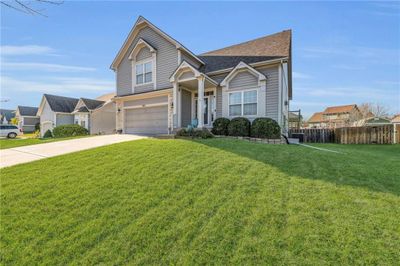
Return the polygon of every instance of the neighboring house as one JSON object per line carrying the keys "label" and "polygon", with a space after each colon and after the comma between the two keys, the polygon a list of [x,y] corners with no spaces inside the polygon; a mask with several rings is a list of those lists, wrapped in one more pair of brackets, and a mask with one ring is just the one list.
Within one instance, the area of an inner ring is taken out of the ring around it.
{"label": "neighboring house", "polygon": [[108,93],[100,96],[95,99],[95,100],[102,101],[106,102],[112,100],[115,96],[116,95],[115,92],[111,92],[113,93]]}
{"label": "neighboring house", "polygon": [[219,117],[232,118],[242,116],[251,119],[258,117],[269,117],[275,119],[286,134],[288,126],[288,115],[289,101],[292,97],[291,44],[291,31],[289,30],[199,55],[195,54],[140,15],[111,65],[116,74],[116,95],[114,99],[117,105],[116,129],[125,133],[159,134],[172,132],[191,123],[196,118],[200,127],[211,127],[214,120]]}
{"label": "neighboring house", "polygon": [[37,114],[40,118],[40,132],[42,137],[47,130],[53,130],[53,128],[60,125],[69,124],[74,124],[74,114],[72,114],[79,100],[80,99],[74,98],[45,94],[44,94],[41,101]]}
{"label": "neighboring house", "polygon": [[289,112],[289,128],[298,128],[302,127],[303,118],[301,114],[298,112]]}
{"label": "neighboring house", "polygon": [[400,124],[400,114],[395,115],[391,120],[391,123],[394,124]]}
{"label": "neighboring house", "polygon": [[374,117],[370,117],[358,120],[353,123],[352,126],[356,127],[369,126],[388,125],[392,124],[391,123],[390,119],[384,118],[385,117],[380,117],[372,116]]}
{"label": "neighboring house", "polygon": [[40,118],[41,117],[37,116],[38,109],[37,107],[23,106],[18,106],[16,112],[15,116],[18,120],[18,124],[19,128],[23,130],[23,132],[31,132],[35,131],[36,124],[40,123]]}
{"label": "neighboring house", "polygon": [[15,110],[4,109],[0,109],[0,124],[11,124],[11,119],[15,117]]}
{"label": "neighboring house", "polygon": [[323,116],[323,112],[316,112],[311,116],[307,122],[309,128],[326,128],[327,126],[326,122],[324,120]]}
{"label": "neighboring house", "polygon": [[102,101],[84,98],[80,98],[73,112],[75,124],[79,124],[89,130],[90,134],[108,134],[115,133],[116,113],[116,107],[115,103],[111,101],[112,97],[108,97],[108,101]]}
{"label": "neighboring house", "polygon": [[323,112],[314,113],[312,117],[308,121],[309,127],[314,128],[334,128],[350,126],[362,116],[362,115],[356,104],[351,104],[353,105],[348,105],[327,107]]}

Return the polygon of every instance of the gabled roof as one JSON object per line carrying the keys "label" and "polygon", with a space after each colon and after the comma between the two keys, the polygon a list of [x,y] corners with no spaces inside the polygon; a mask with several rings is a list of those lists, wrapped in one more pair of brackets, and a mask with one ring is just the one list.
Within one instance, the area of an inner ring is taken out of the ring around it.
{"label": "gabled roof", "polygon": [[352,104],[350,105],[336,106],[328,107],[325,109],[324,114],[329,114],[342,113],[346,113],[350,112],[354,110],[354,108],[357,108],[357,106],[356,104]]}
{"label": "gabled roof", "polygon": [[47,94],[43,94],[50,107],[54,112],[59,112],[70,113],[74,111],[75,107],[79,100],[80,99],[61,96]]}
{"label": "gabled roof", "polygon": [[258,71],[247,64],[241,61],[221,82],[221,86],[225,86],[227,83],[229,81],[240,71],[246,70],[250,72],[257,77],[259,81],[264,80],[266,80],[266,76]]}
{"label": "gabled roof", "polygon": [[115,70],[119,64],[121,62],[122,58],[128,50],[136,34],[135,30],[136,30],[139,25],[145,24],[147,25],[162,36],[167,40],[176,46],[177,49],[180,49],[186,52],[190,55],[201,64],[205,63],[200,59],[192,52],[184,46],[179,42],[161,30],[149,21],[142,16],[139,16],[124,43],[120,49],[113,62],[110,67],[111,69]]}
{"label": "gabled roof", "polygon": [[2,121],[4,116],[5,116],[7,121],[9,121],[13,118],[15,117],[15,110],[5,109],[0,109],[0,113],[1,123]]}
{"label": "gabled roof", "polygon": [[105,103],[105,101],[101,101],[92,99],[85,98],[81,98],[81,99],[87,108],[89,110],[93,110],[101,106]]}
{"label": "gabled roof", "polygon": [[394,123],[400,123],[400,114],[397,114],[399,115],[395,115],[392,119],[391,122]]}
{"label": "gabled roof", "polygon": [[281,32],[259,38],[241,43],[223,48],[201,54],[201,56],[253,56],[286,57],[290,57],[291,37],[291,30],[286,30]]}
{"label": "gabled roof", "polygon": [[324,120],[323,116],[324,112],[317,112],[313,114],[308,121],[308,123],[314,123],[323,122]]}
{"label": "gabled roof", "polygon": [[82,106],[77,110],[74,112],[89,112],[88,108],[85,106]]}
{"label": "gabled roof", "polygon": [[199,58],[203,60],[206,64],[199,69],[203,72],[207,73],[219,70],[232,68],[236,66],[238,63],[243,62],[247,64],[255,63],[265,61],[282,58],[286,58],[282,56],[199,56]]}
{"label": "gabled roof", "polygon": [[38,109],[37,107],[23,106],[18,106],[17,109],[18,110],[20,115],[23,116],[36,116]]}

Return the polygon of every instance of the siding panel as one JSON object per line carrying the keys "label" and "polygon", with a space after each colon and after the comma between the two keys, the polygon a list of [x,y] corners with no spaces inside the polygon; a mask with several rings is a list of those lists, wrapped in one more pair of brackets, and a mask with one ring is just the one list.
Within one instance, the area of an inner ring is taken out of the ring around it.
{"label": "siding panel", "polygon": [[152,56],[149,48],[148,47],[144,47],[137,53],[136,57],[136,61],[145,60],[143,59],[151,58]]}
{"label": "siding panel", "polygon": [[164,103],[168,102],[168,96],[158,96],[160,97],[155,97],[143,99],[133,100],[124,102],[124,106],[126,107],[133,106],[145,105],[149,104]]}
{"label": "siding panel", "polygon": [[217,87],[216,94],[216,118],[222,117],[222,89],[221,87]]}
{"label": "siding panel", "polygon": [[266,68],[262,68],[256,69],[259,71],[265,75],[266,75],[267,79],[266,92],[266,113],[267,117],[269,117],[277,121],[278,121],[278,117],[279,97],[279,72],[278,67],[276,64],[275,66]]}
{"label": "siding panel", "polygon": [[196,68],[198,68],[202,65],[199,63],[189,55],[184,52],[181,52],[181,61],[183,61],[183,60],[187,62]]}
{"label": "siding panel", "polygon": [[229,83],[229,88],[244,88],[255,87],[258,85],[258,81],[257,77],[256,77],[247,71],[245,71],[237,74]]}
{"label": "siding panel", "polygon": [[129,55],[139,39],[140,37],[157,50],[156,75],[156,89],[170,88],[173,85],[168,81],[173,72],[178,67],[178,53],[176,47],[149,27],[145,27],[138,32],[138,33],[117,69],[117,95],[124,95],[132,93],[132,62],[128,59]]}

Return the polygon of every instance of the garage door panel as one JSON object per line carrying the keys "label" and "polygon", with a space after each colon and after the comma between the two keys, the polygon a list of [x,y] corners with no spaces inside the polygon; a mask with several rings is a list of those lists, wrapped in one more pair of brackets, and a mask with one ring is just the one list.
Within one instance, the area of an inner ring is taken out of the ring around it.
{"label": "garage door panel", "polygon": [[125,113],[125,132],[133,134],[137,133],[144,134],[163,134],[168,133],[168,113],[167,104],[162,106],[152,107],[147,107],[132,109],[127,109]]}

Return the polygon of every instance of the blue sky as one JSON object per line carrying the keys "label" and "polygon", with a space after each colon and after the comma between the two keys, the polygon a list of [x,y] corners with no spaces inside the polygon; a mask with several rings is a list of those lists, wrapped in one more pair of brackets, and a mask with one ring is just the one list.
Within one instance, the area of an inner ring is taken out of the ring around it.
{"label": "blue sky", "polygon": [[1,104],[1,108],[14,108],[18,105],[38,105],[43,93],[80,97],[94,97],[115,90],[114,73],[108,68],[138,16],[142,15],[197,54],[288,29],[293,29],[293,99],[291,109],[301,108],[306,116],[323,109],[327,106],[367,102],[376,102],[387,105],[392,113],[400,113],[400,2],[394,2],[190,2],[76,2],[67,1],[59,6],[45,5],[47,18],[27,15],[1,7],[1,98],[10,100]]}

